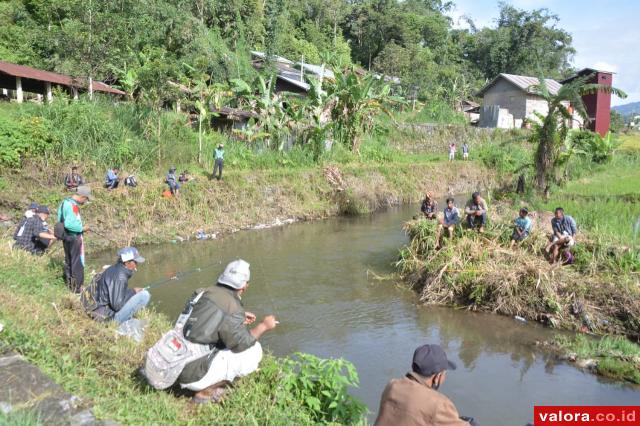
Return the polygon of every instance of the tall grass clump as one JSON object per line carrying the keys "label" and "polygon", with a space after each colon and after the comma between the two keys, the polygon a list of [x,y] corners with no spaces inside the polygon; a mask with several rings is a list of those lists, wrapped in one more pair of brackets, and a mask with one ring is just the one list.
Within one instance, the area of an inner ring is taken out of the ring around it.
{"label": "tall grass clump", "polygon": [[640,291],[638,285],[639,260],[629,249],[609,245],[581,234],[575,254],[578,263],[574,266],[552,265],[543,257],[542,249],[548,238],[538,222],[531,234],[519,247],[508,248],[512,229],[511,220],[498,209],[492,209],[492,222],[484,234],[479,234],[474,231],[458,229],[453,239],[444,239],[442,248],[436,249],[436,225],[433,221],[419,220],[406,223],[405,229],[411,241],[401,252],[397,267],[402,276],[420,292],[423,303],[459,306],[472,310],[488,311],[510,316],[516,315],[554,327],[577,330],[584,327],[595,333],[615,333],[640,338]]}

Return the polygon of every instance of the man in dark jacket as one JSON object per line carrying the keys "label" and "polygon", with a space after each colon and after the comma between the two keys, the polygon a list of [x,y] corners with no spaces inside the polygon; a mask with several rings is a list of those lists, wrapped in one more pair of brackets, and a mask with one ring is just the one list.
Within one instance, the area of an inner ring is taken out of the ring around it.
{"label": "man in dark jacket", "polygon": [[134,247],[125,247],[118,252],[118,261],[104,271],[96,283],[95,294],[92,295],[96,303],[97,307],[90,313],[93,318],[99,321],[113,320],[117,322],[122,323],[132,318],[135,313],[145,307],[150,302],[150,293],[142,288],[128,288],[128,281],[137,269],[137,265],[145,262],[145,260]]}
{"label": "man in dark jacket", "polygon": [[379,412],[374,426],[394,426],[398,425],[407,426],[478,426],[473,419],[460,417],[452,401],[437,390],[445,382],[447,369],[456,369],[455,365],[448,360],[444,351],[439,345],[431,345],[427,344],[419,347],[415,350],[413,358],[412,369],[404,378],[391,380],[385,389],[381,399]]}
{"label": "man in dark jacket", "polygon": [[81,175],[77,171],[77,166],[71,166],[71,173],[66,175],[64,179],[64,184],[66,189],[70,191],[75,191],[79,186],[84,184],[84,180]]}
{"label": "man in dark jacket", "polygon": [[250,312],[245,312],[240,299],[242,294],[247,290],[250,277],[249,264],[243,260],[237,260],[230,263],[219,277],[216,285],[205,290],[194,306],[190,316],[183,328],[185,338],[195,343],[208,344],[216,348],[210,354],[187,364],[178,378],[182,387],[196,392],[192,400],[197,403],[218,402],[225,393],[225,387],[237,377],[245,376],[256,370],[262,357],[262,349],[258,339],[267,331],[274,329],[278,323],[273,315],[266,316],[257,326],[250,330],[247,326],[256,321],[256,316]]}

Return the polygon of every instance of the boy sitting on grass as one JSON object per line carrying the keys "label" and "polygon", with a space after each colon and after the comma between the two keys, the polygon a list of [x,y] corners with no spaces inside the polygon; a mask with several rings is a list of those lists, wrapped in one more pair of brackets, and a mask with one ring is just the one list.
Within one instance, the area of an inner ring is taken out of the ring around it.
{"label": "boy sitting on grass", "polygon": [[530,232],[531,228],[532,222],[528,215],[529,213],[527,208],[521,208],[518,216],[514,222],[515,224],[513,233],[511,237],[511,243],[510,245],[512,248],[515,243],[520,242],[527,238]]}
{"label": "boy sitting on grass", "polygon": [[446,228],[449,238],[453,238],[454,229],[460,222],[461,218],[459,209],[455,206],[453,197],[446,200],[447,206],[443,211],[443,218],[440,219],[436,235],[436,249],[440,248],[440,238],[443,228]]}

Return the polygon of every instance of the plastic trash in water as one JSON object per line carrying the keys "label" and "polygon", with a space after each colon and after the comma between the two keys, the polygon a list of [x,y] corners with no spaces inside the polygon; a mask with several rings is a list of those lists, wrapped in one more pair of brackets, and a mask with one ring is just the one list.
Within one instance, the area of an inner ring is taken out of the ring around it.
{"label": "plastic trash in water", "polygon": [[144,338],[144,330],[148,323],[148,320],[142,320],[133,318],[120,324],[117,330],[117,334],[131,338],[138,343],[141,343]]}
{"label": "plastic trash in water", "polygon": [[521,322],[526,323],[527,321],[526,319],[520,316],[516,315],[515,317],[514,315],[514,319]]}

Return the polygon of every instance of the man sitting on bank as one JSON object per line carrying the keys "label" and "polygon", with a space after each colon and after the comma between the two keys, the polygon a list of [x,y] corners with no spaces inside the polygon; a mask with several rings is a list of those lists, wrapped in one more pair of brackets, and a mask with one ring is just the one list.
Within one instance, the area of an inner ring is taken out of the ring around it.
{"label": "man sitting on bank", "polygon": [[120,179],[118,175],[119,171],[119,167],[112,167],[114,168],[108,170],[105,179],[104,187],[108,189],[109,190],[115,189],[118,187]]}
{"label": "man sitting on bank", "polygon": [[184,337],[192,342],[209,345],[216,348],[209,354],[186,364],[177,380],[182,387],[196,392],[193,398],[194,403],[219,402],[226,391],[225,387],[236,378],[246,376],[256,370],[262,358],[262,349],[258,340],[267,331],[274,329],[278,323],[273,315],[266,316],[261,323],[250,330],[247,326],[255,321],[256,317],[253,313],[245,312],[240,298],[248,288],[250,276],[249,263],[239,259],[228,264],[224,271],[219,277],[216,285],[206,289],[194,305],[191,313],[184,326]]}
{"label": "man sitting on bank", "polygon": [[437,201],[433,199],[432,192],[427,192],[421,206],[421,211],[426,219],[437,219]]}
{"label": "man sitting on bank", "polygon": [[39,205],[36,209],[36,215],[28,218],[15,236],[15,246],[25,250],[33,254],[39,255],[43,254],[56,239],[52,232],[50,232],[46,221],[50,213],[48,207]]}
{"label": "man sitting on bank", "polygon": [[64,183],[65,187],[68,191],[75,191],[79,186],[84,184],[84,180],[81,175],[77,173],[78,167],[74,165],[71,168],[71,173],[66,175],[64,179]]}
{"label": "man sitting on bank", "polygon": [[486,225],[487,215],[487,205],[485,200],[481,197],[479,192],[474,192],[471,199],[467,203],[465,207],[466,218],[467,224],[470,229],[477,229],[480,233],[484,232],[484,226]]}
{"label": "man sitting on bank", "polygon": [[105,270],[97,280],[87,290],[95,304],[89,314],[94,320],[103,321],[113,320],[118,323],[122,323],[132,318],[135,313],[147,306],[151,297],[148,291],[141,288],[128,288],[128,281],[137,270],[137,266],[145,261],[135,247],[125,247],[118,252],[118,259],[116,263]]}
{"label": "man sitting on bank", "polygon": [[551,221],[552,229],[553,233],[548,244],[545,248],[546,253],[551,253],[550,263],[555,263],[559,257],[561,248],[565,253],[566,259],[566,263],[573,264],[573,256],[570,250],[575,244],[575,239],[577,232],[577,226],[575,221],[570,215],[565,215],[562,207],[557,207],[554,213],[554,217]]}
{"label": "man sitting on bank", "polygon": [[381,398],[378,416],[375,422],[375,426],[444,426],[478,426],[472,418],[460,417],[454,404],[448,397],[437,391],[445,381],[448,369],[455,370],[456,366],[448,360],[444,351],[440,346],[427,344],[419,347],[414,352],[411,372],[407,373],[404,378],[391,380],[386,387]]}

